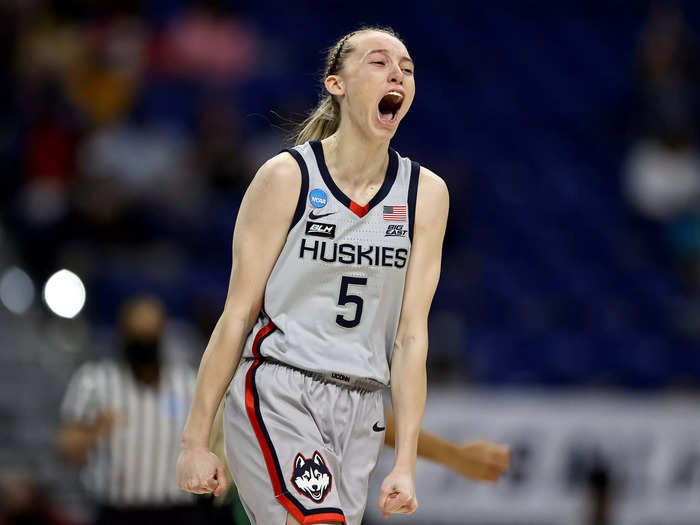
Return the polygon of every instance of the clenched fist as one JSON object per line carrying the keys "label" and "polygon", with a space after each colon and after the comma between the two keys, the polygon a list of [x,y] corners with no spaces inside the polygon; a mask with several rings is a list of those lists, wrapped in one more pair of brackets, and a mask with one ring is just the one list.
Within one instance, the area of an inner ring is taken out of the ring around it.
{"label": "clenched fist", "polygon": [[412,514],[418,507],[413,476],[411,473],[395,469],[384,479],[380,489],[380,493],[378,503],[378,507],[385,519],[391,514]]}
{"label": "clenched fist", "polygon": [[510,466],[510,450],[506,447],[489,441],[475,440],[456,446],[453,454],[449,456],[446,465],[463,476],[476,481],[497,482]]}
{"label": "clenched fist", "polygon": [[215,454],[206,448],[186,448],[182,447],[177,462],[177,478],[178,486],[182,489],[197,494],[213,493],[217,497],[227,489],[227,482],[224,465]]}

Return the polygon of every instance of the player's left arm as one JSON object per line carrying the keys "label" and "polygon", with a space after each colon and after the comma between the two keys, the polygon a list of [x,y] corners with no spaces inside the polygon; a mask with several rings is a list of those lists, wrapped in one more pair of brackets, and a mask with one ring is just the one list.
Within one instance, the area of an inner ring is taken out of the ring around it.
{"label": "player's left arm", "polygon": [[414,230],[404,292],[402,308],[393,353],[391,369],[391,383],[392,403],[395,416],[395,460],[393,469],[380,488],[379,507],[385,516],[391,513],[412,513],[417,507],[414,482],[418,439],[426,398],[426,361],[428,345],[428,315],[440,274],[442,247],[449,207],[449,198],[447,188],[443,180],[429,170],[421,167],[416,203]]}

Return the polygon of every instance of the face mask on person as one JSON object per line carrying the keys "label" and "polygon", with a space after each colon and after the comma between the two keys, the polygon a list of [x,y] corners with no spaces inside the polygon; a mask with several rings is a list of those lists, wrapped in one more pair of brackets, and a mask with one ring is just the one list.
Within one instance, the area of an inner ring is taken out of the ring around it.
{"label": "face mask on person", "polygon": [[150,339],[126,339],[124,346],[125,358],[133,365],[141,365],[156,364],[158,363],[160,342],[159,338],[154,338]]}

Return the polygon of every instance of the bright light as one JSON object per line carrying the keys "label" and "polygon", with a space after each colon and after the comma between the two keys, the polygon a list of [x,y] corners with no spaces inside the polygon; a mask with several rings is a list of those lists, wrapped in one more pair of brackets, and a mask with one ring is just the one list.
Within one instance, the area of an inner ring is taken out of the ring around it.
{"label": "bright light", "polygon": [[10,267],[4,274],[0,280],[0,299],[7,309],[16,314],[22,314],[26,312],[33,302],[35,294],[35,287],[30,277],[22,269],[15,267]]}
{"label": "bright light", "polygon": [[84,285],[78,276],[68,270],[63,269],[52,275],[48,280],[44,288],[44,300],[48,306],[56,315],[67,318],[73,318],[81,311],[85,303],[86,293]]}

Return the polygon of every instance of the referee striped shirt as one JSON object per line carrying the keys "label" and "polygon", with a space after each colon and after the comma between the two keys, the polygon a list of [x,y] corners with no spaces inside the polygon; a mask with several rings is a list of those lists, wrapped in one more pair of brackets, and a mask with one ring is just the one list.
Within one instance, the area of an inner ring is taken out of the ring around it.
{"label": "referee striped shirt", "polygon": [[133,506],[163,506],[192,502],[192,496],[178,488],[176,481],[176,462],[179,452],[181,435],[192,398],[196,381],[196,371],[185,365],[164,365],[161,370],[159,386],[146,386],[136,380],[126,363],[106,360],[83,364],[72,377],[62,403],[61,416],[64,423],[91,424],[101,412],[113,412],[116,418],[112,431],[99,439],[91,451],[81,476],[86,489],[98,503],[118,507]]}

